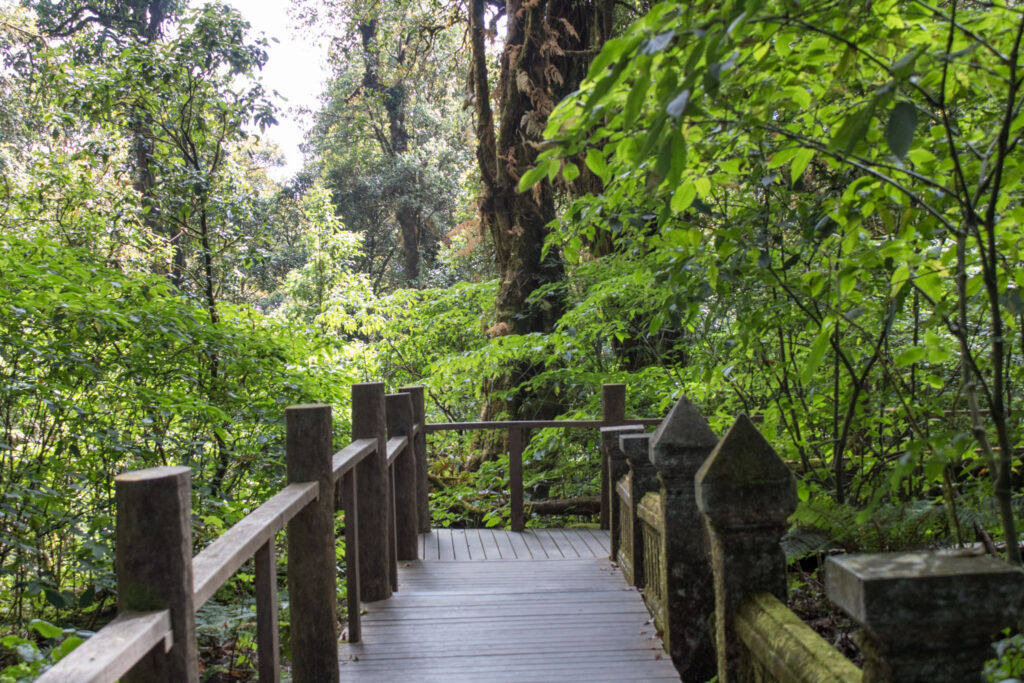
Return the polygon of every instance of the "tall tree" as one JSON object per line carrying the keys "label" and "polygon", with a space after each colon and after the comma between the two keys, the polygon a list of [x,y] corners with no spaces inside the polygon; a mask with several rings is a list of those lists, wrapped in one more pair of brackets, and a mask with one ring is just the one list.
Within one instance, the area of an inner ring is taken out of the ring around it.
{"label": "tall tree", "polygon": [[[548,117],[561,98],[577,89],[585,76],[590,61],[613,30],[613,1],[601,0],[581,2],[574,0],[470,0],[468,5],[472,61],[470,81],[476,119],[477,156],[482,184],[479,206],[481,224],[491,237],[500,278],[492,336],[517,335],[551,331],[563,308],[557,294],[535,295],[541,288],[565,277],[559,249],[544,250],[549,225],[555,219],[556,203],[553,172],[526,192],[519,192],[520,181],[536,161]],[[517,389],[537,371],[534,363],[520,362],[487,388],[491,395],[483,409],[484,418],[506,411],[518,416],[552,417],[559,405],[542,393],[531,396]],[[503,24],[505,33],[495,67],[488,49]]]}
{"label": "tall tree", "polygon": [[306,23],[331,27],[335,71],[309,138],[317,170],[334,195],[334,201],[347,228],[364,235],[364,269],[378,290],[427,284],[447,224],[453,223],[463,174],[469,160],[461,132],[468,116],[460,109],[459,68],[465,62],[457,46],[458,32],[449,9],[435,5],[424,6],[399,0],[387,3],[347,3],[342,7],[312,0],[300,3]]}

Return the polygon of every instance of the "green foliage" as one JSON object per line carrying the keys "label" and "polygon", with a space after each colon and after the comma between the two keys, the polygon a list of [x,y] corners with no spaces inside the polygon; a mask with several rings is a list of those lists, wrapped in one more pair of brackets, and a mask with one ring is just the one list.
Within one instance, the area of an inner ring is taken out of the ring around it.
{"label": "green foliage", "polygon": [[1011,635],[1008,629],[1002,633],[1004,637],[993,645],[996,652],[996,658],[987,662],[984,671],[985,680],[989,683],[1018,683],[1024,676],[1024,635],[1020,634]]}
{"label": "green foliage", "polygon": [[[860,3],[747,1],[718,3],[661,3],[601,52],[580,92],[561,103],[551,115],[538,168],[586,157],[587,165],[605,180],[601,193],[582,197],[564,213],[556,239],[578,268],[620,272],[646,268],[662,296],[632,309],[649,310],[645,340],[669,326],[687,340],[673,369],[678,386],[722,417],[741,409],[763,415],[765,434],[818,490],[859,507],[940,490],[948,507],[964,489],[986,488],[978,473],[991,472],[1004,535],[1016,543],[1010,492],[1019,430],[1005,417],[1024,378],[1015,339],[1021,328],[1019,299],[1021,167],[1017,77],[1021,16],[1015,8],[888,2]],[[614,235],[614,249],[599,267],[587,262],[587,246],[607,226]]]}
{"label": "green foliage", "polygon": [[[277,488],[283,478],[283,409],[286,404],[316,400],[346,404],[343,387],[349,381],[345,368],[320,365],[315,375],[295,370],[321,353],[293,328],[240,308],[225,307],[221,325],[210,325],[206,309],[173,293],[164,278],[119,273],[96,263],[88,252],[69,250],[42,239],[31,241],[0,235],[1,306],[9,313],[0,325],[0,364],[5,390],[0,397],[5,499],[0,510],[6,532],[0,547],[5,569],[1,583],[12,599],[5,600],[4,623],[13,624],[47,605],[65,615],[79,615],[103,607],[101,596],[114,590],[110,569],[112,477],[124,469],[182,463],[193,468],[197,520],[196,539],[201,545]],[[208,373],[211,352],[218,354],[225,372],[221,381],[212,385]],[[230,455],[226,465],[214,443],[219,436]]]}
{"label": "green foliage", "polygon": [[14,653],[19,661],[0,670],[0,683],[20,683],[35,680],[46,667],[51,666],[68,654],[84,641],[92,632],[67,628],[63,629],[41,619],[33,619],[28,625],[30,631],[36,634],[37,640],[11,635],[0,638],[0,652]]}

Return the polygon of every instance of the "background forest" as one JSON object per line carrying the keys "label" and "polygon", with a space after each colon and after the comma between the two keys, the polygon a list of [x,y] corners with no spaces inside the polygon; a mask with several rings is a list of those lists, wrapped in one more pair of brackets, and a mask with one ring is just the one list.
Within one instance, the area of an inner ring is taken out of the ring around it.
{"label": "background forest", "polygon": [[[339,442],[347,436],[349,385],[360,380],[426,386],[428,421],[596,416],[604,382],[626,382],[630,416],[661,416],[683,394],[698,404],[719,434],[740,410],[758,417],[763,433],[797,473],[801,503],[786,543],[793,561],[832,549],[877,550],[976,542],[1018,564],[1024,489],[1020,403],[1024,400],[1023,9],[1016,2],[787,0],[637,3],[604,0],[292,0],[298,28],[331,37],[331,75],[306,135],[306,167],[284,182],[271,177],[281,154],[261,137],[280,115],[260,80],[269,45],[228,5],[167,0],[5,0],[0,9],[0,681],[29,680],[112,617],[117,594],[111,567],[113,476],[130,468],[185,464],[193,471],[196,544],[201,547],[268,497],[284,479],[283,408],[302,401],[333,404]],[[504,444],[460,440],[430,439],[435,525],[501,525],[507,522]],[[596,494],[599,468],[594,439],[539,431],[525,450],[528,497],[572,497]],[[198,616],[208,679],[251,672],[252,614],[244,571]]]}

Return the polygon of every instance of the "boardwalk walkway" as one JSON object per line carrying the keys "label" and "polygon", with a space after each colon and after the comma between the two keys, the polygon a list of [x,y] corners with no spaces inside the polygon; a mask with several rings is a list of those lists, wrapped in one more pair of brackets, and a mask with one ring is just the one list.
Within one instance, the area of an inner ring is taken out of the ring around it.
{"label": "boardwalk walkway", "polygon": [[421,561],[402,563],[399,569],[399,591],[389,600],[365,604],[362,643],[340,645],[341,674],[344,681],[444,681],[508,682],[515,681],[679,681],[678,675],[663,649],[639,594],[625,583],[620,572],[607,561],[608,531],[574,530],[532,530],[520,533],[486,530],[438,530],[421,536]]}

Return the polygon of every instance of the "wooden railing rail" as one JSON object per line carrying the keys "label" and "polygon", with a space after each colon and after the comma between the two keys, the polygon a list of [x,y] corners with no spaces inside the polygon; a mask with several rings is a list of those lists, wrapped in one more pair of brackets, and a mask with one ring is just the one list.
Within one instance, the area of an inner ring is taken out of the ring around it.
{"label": "wooden railing rail", "polygon": [[388,465],[392,465],[398,457],[404,453],[409,443],[409,439],[406,435],[401,437],[395,437],[388,440],[386,449],[387,455],[387,461]]}
{"label": "wooden railing rail", "polygon": [[[661,418],[625,418],[625,384],[607,384],[602,386],[602,419],[528,420],[506,420],[438,423],[425,423],[423,430],[425,434],[447,431],[462,432],[489,429],[506,430],[508,434],[510,527],[514,531],[523,531],[525,527],[525,512],[523,484],[523,449],[529,438],[529,431],[536,429],[597,429],[627,425],[635,427],[652,426],[661,423]],[[602,443],[601,454],[601,529],[610,529],[611,490],[616,482],[609,472],[609,454]]]}
{"label": "wooden railing rail", "polygon": [[375,453],[377,448],[377,443],[375,439],[357,439],[334,455],[332,459],[332,477],[336,483],[347,473],[357,466],[364,458]]}
{"label": "wooden railing rail", "polygon": [[[250,558],[254,558],[257,613],[257,662],[260,681],[280,681],[275,535],[287,525],[293,679],[302,683],[338,680],[334,519],[336,489],[345,512],[349,641],[361,640],[361,599],[381,599],[365,588],[374,584],[361,579],[367,565],[378,571],[376,586],[394,587],[396,559],[415,559],[415,541],[409,558],[409,537],[417,538],[419,490],[427,491],[416,470],[423,435],[422,388],[411,387],[385,400],[382,383],[353,386],[353,442],[331,455],[332,421],[329,405],[292,406],[286,409],[288,485],[192,557],[190,469],[164,467],[126,473],[116,478],[117,508],[116,571],[121,615],[42,675],[41,682],[198,681],[198,665],[194,615]],[[413,501],[396,509],[396,501]],[[396,544],[402,532],[404,545]]]}

